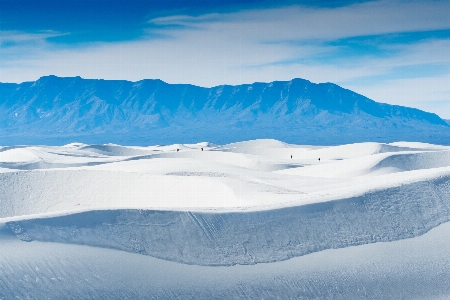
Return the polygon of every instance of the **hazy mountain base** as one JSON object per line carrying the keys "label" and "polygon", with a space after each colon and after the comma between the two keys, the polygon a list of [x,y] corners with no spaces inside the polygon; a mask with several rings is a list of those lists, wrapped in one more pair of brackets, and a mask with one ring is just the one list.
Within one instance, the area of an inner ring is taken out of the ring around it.
{"label": "hazy mountain base", "polygon": [[441,224],[450,220],[450,175],[439,178],[368,193],[358,197],[294,207],[264,211],[235,213],[194,212],[139,210],[111,210],[93,211],[58,217],[26,220],[5,223],[7,227],[22,241],[44,241],[81,244],[116,249],[143,254],[171,261],[197,265],[221,265],[250,264],[279,261],[327,249],[340,248],[371,243],[392,241],[418,236]]}
{"label": "hazy mountain base", "polygon": [[100,144],[113,143],[123,145],[147,146],[152,145],[167,145],[175,143],[187,144],[207,141],[217,144],[226,144],[244,140],[263,139],[276,139],[288,143],[310,145],[337,145],[364,142],[375,142],[388,143],[398,141],[420,142],[443,145],[450,145],[450,128],[438,125],[434,126],[412,128],[410,131],[403,131],[390,128],[365,129],[354,126],[351,130],[346,127],[325,128],[319,129],[315,127],[299,126],[299,128],[258,126],[252,129],[236,129],[226,126],[217,125],[191,129],[190,127],[150,129],[128,132],[109,132],[86,134],[56,134],[52,132],[45,133],[37,132],[30,135],[31,131],[25,131],[20,134],[8,134],[0,132],[0,145],[6,146],[19,145],[63,145],[75,142],[80,142],[88,144]]}

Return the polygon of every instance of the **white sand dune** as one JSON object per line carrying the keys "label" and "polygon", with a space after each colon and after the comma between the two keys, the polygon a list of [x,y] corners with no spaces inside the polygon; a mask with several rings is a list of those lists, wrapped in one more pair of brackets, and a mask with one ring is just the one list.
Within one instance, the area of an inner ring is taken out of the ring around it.
{"label": "white sand dune", "polygon": [[140,155],[151,154],[155,151],[151,149],[146,149],[142,147],[126,147],[118,145],[110,144],[104,145],[87,145],[77,148],[80,150],[111,156],[135,156]]}
{"label": "white sand dune", "polygon": [[[382,299],[397,292],[392,286],[382,287],[388,277],[399,283],[407,279],[410,290],[429,283],[424,276],[415,275],[413,266],[400,275],[381,257],[377,257],[378,242],[389,242],[397,258],[402,259],[401,251],[412,245],[421,249],[414,241],[424,239],[433,228],[444,228],[450,220],[450,147],[429,144],[400,142],[391,144],[365,143],[326,147],[293,145],[273,140],[257,140],[220,146],[207,143],[141,147],[130,147],[110,144],[102,145],[71,144],[60,147],[37,146],[3,147],[0,151],[0,274],[6,274],[0,282],[0,299],[12,296],[43,295],[44,290],[39,280],[51,285],[54,280],[42,272],[23,267],[20,276],[9,272],[12,265],[30,265],[30,253],[39,250],[51,257],[47,262],[43,255],[36,267],[80,278],[89,272],[87,268],[77,264],[71,255],[79,250],[86,262],[104,254],[112,260],[128,259],[131,265],[143,263],[150,267],[165,268],[165,277],[180,272],[201,272],[187,277],[178,288],[149,276],[161,289],[145,290],[158,298],[191,297],[196,291],[211,299],[231,292],[234,298],[257,298],[284,295],[293,298],[336,298],[345,299],[366,297]],[[100,290],[111,298],[123,298],[121,292],[128,288],[110,288],[123,277],[104,261],[102,267],[92,263],[100,275],[97,279],[89,275],[87,284],[94,290]],[[421,294],[407,293],[406,288],[397,290],[400,299],[407,295],[424,295],[430,298],[449,297],[450,281],[441,280],[433,293],[426,287]],[[422,252],[417,267],[427,273],[431,270],[427,263],[437,264],[445,255],[440,251],[440,256],[431,258]],[[369,259],[370,255],[380,269],[375,278],[371,278],[369,264],[363,261],[350,262],[353,253],[359,253],[358,259]],[[216,272],[224,282],[214,294],[215,281],[191,284]],[[343,272],[354,272],[347,283],[337,279],[335,288],[330,286],[333,276],[343,276]],[[335,255],[346,257],[347,265],[340,270]],[[22,259],[13,250],[16,246],[24,248]],[[436,268],[443,274],[450,274],[449,269],[440,265]],[[290,271],[280,281],[282,270],[291,265]],[[64,282],[56,295],[71,288]],[[136,275],[132,280],[148,285],[147,281]],[[18,276],[31,280],[29,284],[18,283]],[[311,283],[315,275],[322,289]],[[433,234],[430,241],[437,242],[439,234]],[[331,260],[332,266],[321,263],[322,259]],[[83,294],[72,290],[73,299]],[[158,290],[173,288],[173,294]],[[359,284],[362,290],[348,288]],[[261,287],[273,283],[273,289]],[[315,266],[323,271],[314,274]],[[237,271],[247,275],[235,277]],[[310,257],[316,263],[307,265]],[[258,279],[252,279],[251,274],[258,274]],[[335,291],[326,295],[325,289]]]}
{"label": "white sand dune", "polygon": [[159,259],[148,256],[109,249],[57,243],[23,242],[0,230],[0,298],[5,299],[199,299],[385,299],[447,299],[450,292],[450,223],[446,223],[419,237],[386,243],[379,243],[322,251],[284,261],[262,264],[219,267],[188,265]]}
{"label": "white sand dune", "polygon": [[39,160],[39,158],[32,150],[21,148],[11,148],[0,152],[0,163],[15,163],[34,162]]}

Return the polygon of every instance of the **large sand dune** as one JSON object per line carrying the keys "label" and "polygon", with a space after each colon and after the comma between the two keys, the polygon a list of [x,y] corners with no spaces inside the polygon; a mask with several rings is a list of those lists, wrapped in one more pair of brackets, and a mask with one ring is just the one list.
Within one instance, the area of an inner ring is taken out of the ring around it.
{"label": "large sand dune", "polygon": [[[384,271],[395,283],[409,277],[407,285],[427,286],[427,276],[414,276],[414,267],[407,267],[404,274],[396,274],[383,257],[377,257],[378,242],[387,242],[386,247],[393,247],[394,256],[402,260],[401,251],[411,246],[420,248],[416,242],[408,242],[427,238],[418,236],[425,234],[435,242],[440,238],[438,232],[431,235],[427,232],[450,220],[450,147],[429,144],[400,142],[391,144],[367,143],[325,147],[292,145],[273,140],[257,140],[226,145],[199,144],[140,147],[128,147],[117,145],[90,145],[75,143],[60,147],[36,146],[0,147],[0,285],[6,292],[0,292],[0,297],[44,295],[41,283],[44,272],[63,273],[80,279],[88,268],[75,262],[72,255],[76,253],[95,267],[101,279],[87,276],[93,292],[113,285],[123,276],[112,270],[113,264],[91,262],[94,255],[104,255],[112,260],[128,259],[127,271],[133,264],[167,269],[164,277],[177,272],[196,273],[181,280],[186,286],[172,287],[172,283],[149,277],[165,292],[155,289],[145,290],[163,298],[190,296],[202,290],[204,297],[213,297],[215,282],[205,281],[204,285],[191,283],[215,272],[225,282],[220,284],[215,297],[229,293],[235,298],[245,297],[258,298],[279,295],[296,298],[325,298],[340,294],[342,299],[357,298],[369,295],[379,298],[396,294],[394,286],[380,288]],[[428,276],[430,258],[435,265],[448,256],[448,246],[431,259],[426,253],[418,253],[417,267]],[[336,288],[342,292],[327,294],[309,281],[315,279],[323,289],[329,289],[333,276],[342,276],[342,272],[354,272],[345,283],[337,279]],[[437,281],[435,292],[423,291],[429,298],[449,296],[450,280]],[[12,265],[29,266],[32,251],[42,251],[35,268],[48,268],[42,273],[23,266],[18,274],[11,271]],[[371,280],[370,269],[364,259],[372,255],[378,270]],[[343,255],[349,264],[339,269],[334,255]],[[362,277],[359,285],[365,292],[348,287]],[[71,287],[64,283],[55,295],[60,295]],[[448,268],[438,266],[439,273],[450,275]],[[115,296],[105,293],[113,298],[124,298],[117,288]],[[27,284],[19,280],[20,276],[33,279]],[[70,297],[84,296],[74,289]],[[275,285],[272,289],[261,288],[268,283]],[[13,251],[21,247],[21,257]],[[357,261],[349,262],[357,251]],[[331,258],[331,266],[322,262]],[[281,272],[288,264],[290,272]],[[307,264],[309,256],[315,263]],[[148,282],[133,277],[133,281]],[[113,274],[105,278],[105,271]],[[166,291],[173,287],[173,295]],[[258,274],[256,280],[249,274]]]}

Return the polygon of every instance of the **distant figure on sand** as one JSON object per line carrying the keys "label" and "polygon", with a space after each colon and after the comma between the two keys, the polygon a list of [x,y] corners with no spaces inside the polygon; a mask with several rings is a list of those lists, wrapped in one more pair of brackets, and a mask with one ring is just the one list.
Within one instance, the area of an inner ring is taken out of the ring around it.
{"label": "distant figure on sand", "polygon": [[319,157],[318,161],[320,162],[321,159]]}
{"label": "distant figure on sand", "polygon": [[203,147],[201,149],[203,152]]}
{"label": "distant figure on sand", "polygon": [[293,158],[292,154],[291,156],[291,160]]}
{"label": "distant figure on sand", "polygon": [[179,149],[177,147],[177,152],[179,152]]}

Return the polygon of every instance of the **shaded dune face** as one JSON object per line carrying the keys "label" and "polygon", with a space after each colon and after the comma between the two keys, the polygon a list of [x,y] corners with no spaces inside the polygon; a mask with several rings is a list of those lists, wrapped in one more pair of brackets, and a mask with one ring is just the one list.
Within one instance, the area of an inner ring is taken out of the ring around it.
{"label": "shaded dune face", "polygon": [[386,242],[418,236],[443,223],[450,221],[450,175],[439,179],[411,184],[370,193],[358,197],[280,209],[248,212],[231,212],[225,213],[137,210],[108,210],[84,212],[66,216],[9,222],[5,224],[23,241],[34,241],[32,240],[80,244],[116,249],[147,255],[167,260],[196,265],[225,265],[265,263],[279,261],[323,250],[341,248],[377,242]]}
{"label": "shaded dune face", "polygon": [[0,149],[0,222],[4,231],[26,242],[39,241],[77,244],[116,249],[191,265],[247,265],[279,261],[320,251],[378,242],[399,240],[418,236],[449,220],[450,212],[450,148],[436,145],[413,143],[395,143],[391,144],[365,143],[326,147],[293,145],[273,140],[257,140],[224,145],[217,145],[206,143],[142,147],[128,147],[110,144],[102,145],[90,145],[75,143],[60,147],[7,147]]}
{"label": "shaded dune face", "polygon": [[251,265],[219,266],[201,266],[182,264],[128,252],[89,246],[35,241],[27,243],[4,234],[0,226],[0,268],[2,272],[0,283],[0,297],[7,299],[21,298],[44,299],[48,298],[57,299],[67,298],[86,299],[92,298],[107,299],[145,299],[151,297],[158,299],[327,299],[446,299],[450,293],[448,281],[450,274],[450,223],[445,223],[421,236],[387,243],[377,243],[318,252],[284,261]]}
{"label": "shaded dune face", "polygon": [[373,167],[373,170],[389,167],[392,168],[396,168],[403,171],[407,171],[425,169],[445,167],[450,166],[450,151],[445,151],[441,152],[429,152],[415,153],[391,155],[387,157],[380,161],[377,165]]}

